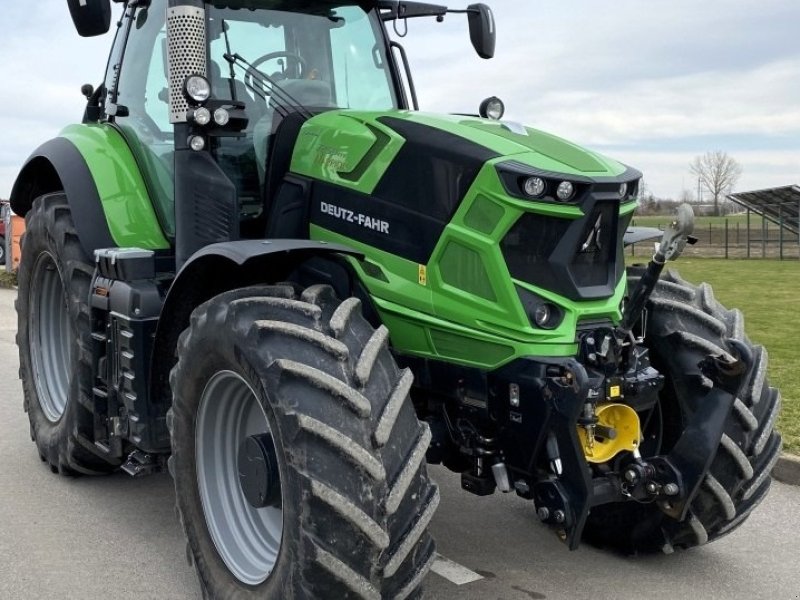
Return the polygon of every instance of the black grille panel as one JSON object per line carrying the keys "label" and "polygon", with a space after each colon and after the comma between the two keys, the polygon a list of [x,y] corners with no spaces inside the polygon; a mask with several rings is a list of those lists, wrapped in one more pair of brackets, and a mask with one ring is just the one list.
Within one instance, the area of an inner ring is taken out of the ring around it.
{"label": "black grille panel", "polygon": [[625,228],[618,215],[619,207],[618,202],[590,198],[583,207],[587,215],[577,220],[548,217],[532,213],[525,213],[508,233],[500,245],[509,270],[513,278],[562,295],[574,300],[598,299],[612,296],[624,269],[622,258],[622,239]]}
{"label": "black grille panel", "polygon": [[549,262],[556,248],[566,233],[570,225],[570,221],[528,213],[522,216],[501,242],[501,246],[509,271],[513,277],[522,281],[533,283],[549,268]]}
{"label": "black grille panel", "polygon": [[570,269],[578,286],[601,286],[608,282],[609,270],[615,255],[614,248],[617,235],[617,227],[616,208],[612,203],[597,203],[593,212],[589,215],[588,220],[579,239],[575,254],[570,265]]}

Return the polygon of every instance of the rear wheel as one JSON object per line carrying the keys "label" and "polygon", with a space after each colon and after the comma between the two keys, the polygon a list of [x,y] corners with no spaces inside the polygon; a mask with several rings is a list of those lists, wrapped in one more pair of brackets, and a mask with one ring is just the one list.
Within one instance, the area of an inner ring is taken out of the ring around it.
{"label": "rear wheel", "polygon": [[172,432],[173,454],[169,464],[175,480],[178,509],[205,595],[215,598],[405,598],[415,595],[433,559],[434,543],[426,528],[440,500],[437,488],[427,477],[424,458],[430,439],[429,429],[418,421],[408,395],[412,379],[409,371],[399,372],[388,349],[386,328],[373,329],[361,315],[356,298],[338,302],[329,286],[311,286],[298,297],[290,285],[241,289],[224,293],[197,308],[179,342],[178,361],[171,378],[174,401],[168,420]]}
{"label": "rear wheel", "polygon": [[92,380],[90,315],[88,303],[93,267],[81,246],[75,230],[66,196],[59,193],[37,198],[26,217],[26,230],[22,242],[22,255],[18,273],[19,291],[16,306],[18,317],[17,342],[20,354],[20,372],[24,393],[24,407],[29,416],[32,437],[36,444],[41,458],[49,464],[52,470],[68,474],[99,474],[113,470],[115,466],[106,461],[92,443],[94,422],[91,389]]}
{"label": "rear wheel", "polygon": [[[586,541],[628,553],[664,551],[701,545],[725,535],[741,525],[766,494],[770,485],[770,473],[780,453],[781,439],[773,429],[780,409],[780,394],[766,381],[767,353],[763,347],[752,345],[744,332],[742,314],[737,310],[728,311],[717,302],[708,284],[694,286],[670,271],[658,283],[649,303],[646,341],[654,366],[665,376],[666,382],[658,405],[644,430],[643,455],[667,454],[682,432],[687,419],[707,394],[711,382],[700,373],[698,363],[708,356],[726,354],[727,339],[736,339],[750,347],[754,361],[726,423],[722,439],[710,469],[692,503],[686,520],[679,522],[665,515],[653,504],[622,503],[601,506],[592,510],[585,531]],[[629,289],[637,283],[642,270],[629,269]]]}

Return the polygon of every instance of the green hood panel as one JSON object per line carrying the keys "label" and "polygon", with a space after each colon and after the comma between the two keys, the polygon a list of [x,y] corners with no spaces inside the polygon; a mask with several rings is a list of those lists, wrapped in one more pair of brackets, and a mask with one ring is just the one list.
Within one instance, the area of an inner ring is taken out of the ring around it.
{"label": "green hood panel", "polygon": [[543,171],[588,177],[615,177],[627,171],[625,166],[567,141],[539,130],[472,117],[428,114],[410,111],[370,112],[343,110],[326,112],[311,119],[304,125],[293,154],[292,171],[366,193],[371,193],[404,144],[404,139],[378,119],[385,116],[442,130],[484,147],[502,157],[509,158]]}

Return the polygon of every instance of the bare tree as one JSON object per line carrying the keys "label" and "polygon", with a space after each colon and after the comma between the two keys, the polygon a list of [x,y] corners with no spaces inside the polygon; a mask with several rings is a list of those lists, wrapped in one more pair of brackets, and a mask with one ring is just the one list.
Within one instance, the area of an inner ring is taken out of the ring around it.
{"label": "bare tree", "polygon": [[723,151],[713,151],[697,157],[690,164],[690,171],[697,177],[701,186],[710,193],[714,201],[714,214],[719,216],[719,202],[733,189],[742,173],[742,168],[738,162]]}

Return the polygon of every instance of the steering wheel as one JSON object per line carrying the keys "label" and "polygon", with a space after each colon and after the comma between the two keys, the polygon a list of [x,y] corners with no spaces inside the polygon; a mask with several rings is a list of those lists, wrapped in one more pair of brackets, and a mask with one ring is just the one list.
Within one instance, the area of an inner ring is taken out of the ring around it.
{"label": "steering wheel", "polygon": [[[298,78],[307,71],[307,63],[302,57],[295,53],[287,51],[275,51],[264,55],[252,62],[245,72],[244,77],[245,86],[265,95],[271,95],[266,87],[267,81],[262,78],[255,71],[259,66],[271,60],[282,58],[287,58],[287,70],[292,66],[296,67],[296,73]],[[282,73],[278,76],[270,76],[274,80],[281,80],[287,78]]]}

